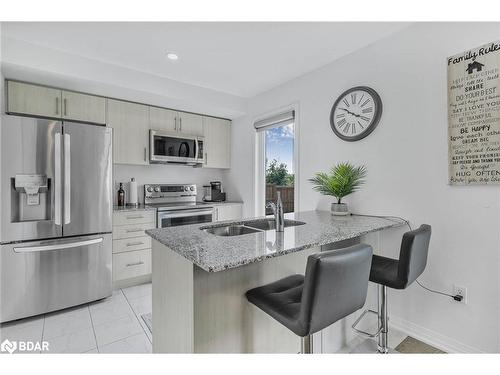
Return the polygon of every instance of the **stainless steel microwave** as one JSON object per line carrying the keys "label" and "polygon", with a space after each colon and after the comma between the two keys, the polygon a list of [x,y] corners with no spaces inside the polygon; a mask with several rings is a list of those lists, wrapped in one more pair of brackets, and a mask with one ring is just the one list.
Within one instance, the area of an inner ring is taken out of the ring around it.
{"label": "stainless steel microwave", "polygon": [[150,163],[172,163],[192,165],[202,165],[204,152],[203,153],[204,137],[196,136],[185,135],[174,132],[169,132],[157,130],[150,130]]}

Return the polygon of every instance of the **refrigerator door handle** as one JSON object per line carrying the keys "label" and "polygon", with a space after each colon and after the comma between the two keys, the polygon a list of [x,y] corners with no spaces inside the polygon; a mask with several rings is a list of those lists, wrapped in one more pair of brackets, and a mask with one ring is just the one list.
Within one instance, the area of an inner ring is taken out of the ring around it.
{"label": "refrigerator door handle", "polygon": [[70,147],[71,143],[70,134],[64,134],[64,224],[69,224],[71,221],[71,152]]}
{"label": "refrigerator door handle", "polygon": [[61,176],[61,134],[56,132],[54,143],[55,160],[54,189],[54,219],[55,225],[61,225]]}
{"label": "refrigerator door handle", "polygon": [[103,242],[103,237],[93,239],[80,241],[69,243],[62,243],[50,245],[33,246],[21,247],[13,247],[13,251],[17,253],[24,253],[39,252],[55,250],[69,249],[82,246],[86,246],[96,244]]}

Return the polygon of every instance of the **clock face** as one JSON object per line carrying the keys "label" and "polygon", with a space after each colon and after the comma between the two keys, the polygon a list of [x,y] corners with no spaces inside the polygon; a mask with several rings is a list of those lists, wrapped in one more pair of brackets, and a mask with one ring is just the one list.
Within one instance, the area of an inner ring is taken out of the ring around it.
{"label": "clock face", "polygon": [[382,104],[379,95],[372,89],[368,87],[355,87],[346,91],[337,99],[332,108],[330,116],[330,122],[333,132],[340,138],[347,141],[357,141],[367,136],[372,132],[379,122],[382,110]]}

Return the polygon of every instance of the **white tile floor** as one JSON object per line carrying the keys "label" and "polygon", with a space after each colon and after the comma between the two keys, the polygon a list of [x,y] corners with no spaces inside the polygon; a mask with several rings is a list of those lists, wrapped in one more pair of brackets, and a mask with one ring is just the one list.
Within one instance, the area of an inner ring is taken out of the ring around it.
{"label": "white tile floor", "polygon": [[[77,307],[0,325],[0,343],[5,339],[13,341],[49,341],[50,353],[152,353],[152,336],[140,315],[152,312],[152,294],[151,283],[149,283],[114,291],[112,296],[106,299]],[[373,352],[373,348],[367,346],[364,338],[358,336],[338,352],[341,353],[364,353]],[[394,349],[407,335],[392,328],[389,335],[389,346]]]}
{"label": "white tile floor", "polygon": [[141,317],[141,315],[152,311],[152,300],[151,283],[114,291],[112,296],[103,300],[56,312],[0,325],[0,342],[6,339],[13,341],[49,341],[50,353],[150,353],[152,349],[152,337]]}

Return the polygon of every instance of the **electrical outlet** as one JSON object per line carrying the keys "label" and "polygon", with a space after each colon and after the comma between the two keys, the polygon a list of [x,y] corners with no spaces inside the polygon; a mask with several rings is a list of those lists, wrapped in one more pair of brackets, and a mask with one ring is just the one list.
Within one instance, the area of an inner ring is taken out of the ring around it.
{"label": "electrical outlet", "polygon": [[467,304],[467,288],[463,286],[461,286],[454,284],[453,289],[453,294],[462,296],[462,301],[459,303]]}

